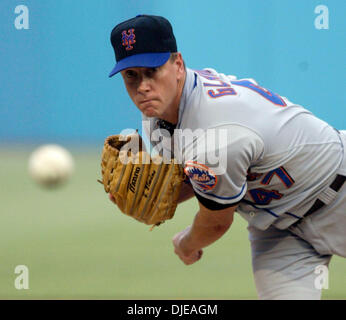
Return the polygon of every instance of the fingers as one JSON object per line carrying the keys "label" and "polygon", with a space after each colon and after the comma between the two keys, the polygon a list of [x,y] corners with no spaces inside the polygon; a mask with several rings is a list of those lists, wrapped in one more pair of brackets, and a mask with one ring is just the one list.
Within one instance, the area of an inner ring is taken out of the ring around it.
{"label": "fingers", "polygon": [[176,249],[179,245],[180,239],[180,233],[179,233],[175,235],[172,240],[174,246]]}
{"label": "fingers", "polygon": [[180,245],[181,243],[181,239],[185,233],[181,232],[174,236],[172,240],[174,247],[174,251],[175,253],[185,265],[190,265],[200,260],[203,254],[203,250],[201,249],[195,251],[188,255],[185,255]]}
{"label": "fingers", "polygon": [[198,254],[198,260],[200,260],[201,259],[203,254],[203,250],[201,250],[203,249],[199,250],[197,254]]}
{"label": "fingers", "polygon": [[116,203],[116,201],[114,197],[110,194],[109,193],[109,198],[115,205]]}
{"label": "fingers", "polygon": [[203,250],[202,249],[195,252],[189,256],[182,256],[178,255],[179,257],[185,265],[190,265],[200,260],[203,254]]}

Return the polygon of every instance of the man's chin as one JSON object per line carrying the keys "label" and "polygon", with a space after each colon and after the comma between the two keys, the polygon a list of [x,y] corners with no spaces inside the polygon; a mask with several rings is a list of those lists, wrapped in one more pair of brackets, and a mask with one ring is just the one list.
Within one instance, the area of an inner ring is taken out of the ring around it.
{"label": "man's chin", "polygon": [[156,113],[154,109],[149,107],[142,111],[145,116],[150,117],[155,117],[156,115]]}

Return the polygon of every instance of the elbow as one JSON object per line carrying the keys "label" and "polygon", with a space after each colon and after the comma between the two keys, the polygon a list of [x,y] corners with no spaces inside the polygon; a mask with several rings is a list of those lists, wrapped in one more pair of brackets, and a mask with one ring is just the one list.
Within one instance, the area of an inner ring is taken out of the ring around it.
{"label": "elbow", "polygon": [[228,221],[230,222],[220,224],[220,223],[214,226],[214,232],[219,234],[223,234],[228,231],[228,230],[230,227],[233,221],[233,218],[232,221]]}

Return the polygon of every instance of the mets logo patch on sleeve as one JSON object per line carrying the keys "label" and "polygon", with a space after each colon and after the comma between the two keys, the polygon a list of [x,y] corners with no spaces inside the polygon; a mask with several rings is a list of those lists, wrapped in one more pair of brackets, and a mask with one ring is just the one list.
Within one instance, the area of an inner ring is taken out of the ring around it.
{"label": "mets logo patch on sleeve", "polygon": [[210,168],[203,164],[197,163],[199,162],[190,161],[186,161],[184,171],[187,176],[196,187],[201,191],[206,191],[211,190],[216,186],[217,182],[217,177],[216,175]]}

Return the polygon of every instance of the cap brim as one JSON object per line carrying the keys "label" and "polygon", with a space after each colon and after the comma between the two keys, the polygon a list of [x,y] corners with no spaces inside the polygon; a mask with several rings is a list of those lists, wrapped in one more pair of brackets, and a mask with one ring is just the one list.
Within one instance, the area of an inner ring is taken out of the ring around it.
{"label": "cap brim", "polygon": [[168,60],[170,56],[170,52],[165,52],[163,53],[145,53],[133,55],[125,58],[119,61],[115,66],[109,75],[109,77],[111,77],[117,73],[125,69],[132,67],[147,67],[149,68],[158,67],[166,63]]}

